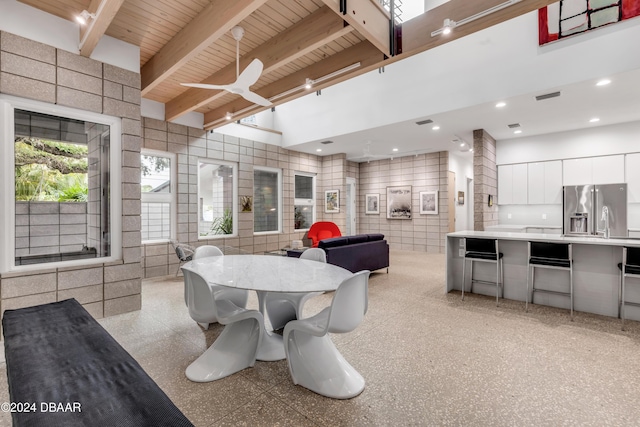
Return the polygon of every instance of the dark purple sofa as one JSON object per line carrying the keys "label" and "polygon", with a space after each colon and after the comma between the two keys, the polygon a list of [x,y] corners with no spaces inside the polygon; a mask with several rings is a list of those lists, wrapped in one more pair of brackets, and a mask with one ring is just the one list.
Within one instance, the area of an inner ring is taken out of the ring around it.
{"label": "dark purple sofa", "polygon": [[[326,239],[320,241],[318,247],[324,250],[327,256],[327,262],[344,268],[352,272],[357,272],[363,270],[368,270],[372,271],[380,269],[389,267],[389,246],[383,234],[361,234],[359,235],[338,237]],[[288,251],[288,256],[299,257],[301,253],[300,251]]]}

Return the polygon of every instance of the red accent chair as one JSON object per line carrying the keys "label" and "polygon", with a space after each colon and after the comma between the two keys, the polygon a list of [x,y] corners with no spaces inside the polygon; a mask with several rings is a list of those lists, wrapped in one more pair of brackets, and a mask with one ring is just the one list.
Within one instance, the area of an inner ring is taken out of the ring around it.
{"label": "red accent chair", "polygon": [[317,247],[320,240],[326,239],[334,237],[338,237],[342,236],[340,231],[338,227],[335,223],[331,222],[315,222],[310,228],[308,232],[308,237],[312,242],[312,247]]}

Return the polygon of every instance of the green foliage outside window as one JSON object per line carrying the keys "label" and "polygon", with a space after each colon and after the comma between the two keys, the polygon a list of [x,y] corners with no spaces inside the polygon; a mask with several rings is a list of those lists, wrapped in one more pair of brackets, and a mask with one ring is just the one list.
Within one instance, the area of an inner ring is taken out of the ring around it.
{"label": "green foliage outside window", "polygon": [[15,142],[15,200],[20,201],[86,201],[88,193],[87,175],[88,167],[88,146],[32,138],[18,137]]}

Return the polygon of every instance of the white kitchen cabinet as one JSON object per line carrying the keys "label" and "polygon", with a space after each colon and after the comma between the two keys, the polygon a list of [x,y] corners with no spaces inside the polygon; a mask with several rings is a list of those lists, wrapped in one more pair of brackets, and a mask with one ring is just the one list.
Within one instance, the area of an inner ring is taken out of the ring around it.
{"label": "white kitchen cabinet", "polygon": [[545,162],[528,163],[528,204],[545,204],[545,186],[541,184],[545,181]]}
{"label": "white kitchen cabinet", "polygon": [[628,195],[627,193],[628,203],[640,203],[640,153],[626,154],[626,177],[625,181],[628,185]]}
{"label": "white kitchen cabinet", "polygon": [[497,181],[498,185],[498,192],[497,203],[500,205],[504,205],[513,204],[513,165],[499,165],[498,168],[498,177]]}
{"label": "white kitchen cabinet", "polygon": [[563,188],[563,179],[562,162],[558,160],[559,161],[552,161],[544,162],[544,204],[562,204]]}
{"label": "white kitchen cabinet", "polygon": [[528,202],[528,164],[517,164],[513,166],[513,189],[512,187],[513,194],[512,196],[513,204],[526,205]]}
{"label": "white kitchen cabinet", "polygon": [[592,184],[612,184],[624,182],[624,155],[615,155],[609,156],[592,157]]}
{"label": "white kitchen cabinet", "polygon": [[563,160],[563,185],[579,185],[592,184],[593,178],[593,162],[592,158],[581,158],[579,159],[573,159]]}
{"label": "white kitchen cabinet", "polygon": [[562,161],[548,161],[546,162],[537,162],[528,164],[528,204],[562,204]]}
{"label": "white kitchen cabinet", "polygon": [[498,166],[498,204],[502,205],[515,204],[527,204],[527,194],[528,190],[527,185],[527,164],[517,164],[515,165],[502,165]]}

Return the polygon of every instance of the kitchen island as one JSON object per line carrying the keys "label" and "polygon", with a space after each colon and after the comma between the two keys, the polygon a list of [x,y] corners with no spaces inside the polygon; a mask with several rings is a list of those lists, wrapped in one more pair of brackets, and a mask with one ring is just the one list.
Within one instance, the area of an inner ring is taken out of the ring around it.
{"label": "kitchen island", "polygon": [[[610,316],[618,317],[620,285],[618,263],[622,263],[622,247],[627,246],[640,247],[640,239],[606,239],[598,237],[573,237],[550,234],[503,232],[495,231],[460,231],[447,234],[446,249],[446,292],[462,289],[463,245],[464,238],[479,238],[498,239],[499,251],[503,253],[504,275],[504,298],[514,300],[523,301],[523,311],[527,284],[527,242],[534,241],[557,243],[573,243],[574,310]],[[569,273],[565,271],[545,269],[536,269],[536,287],[557,291],[566,292],[569,286]],[[569,297],[544,293],[535,293],[535,304],[545,305],[569,309]],[[474,279],[495,282],[495,264],[474,262]],[[626,300],[640,303],[640,279],[627,278]],[[478,283],[474,283],[472,292],[495,297],[495,285]],[[640,307],[626,306],[626,319],[640,320]],[[470,278],[467,273],[465,293],[469,290]]]}

